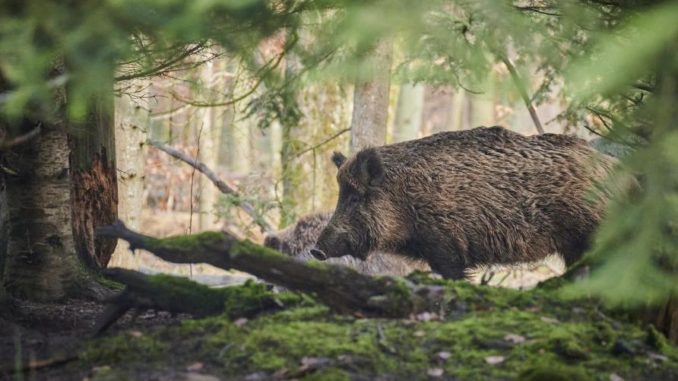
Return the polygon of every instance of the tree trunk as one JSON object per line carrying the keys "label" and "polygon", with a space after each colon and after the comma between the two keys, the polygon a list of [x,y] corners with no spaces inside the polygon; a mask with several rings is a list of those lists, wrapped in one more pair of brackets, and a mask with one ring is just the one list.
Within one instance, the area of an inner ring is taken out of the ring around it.
{"label": "tree trunk", "polygon": [[[298,128],[297,121],[292,118],[283,118],[280,122],[282,129],[281,166],[282,184],[282,202],[281,209],[280,228],[285,227],[293,223],[297,218],[296,212],[298,205],[298,189],[302,181],[303,171],[301,166],[297,161],[298,141],[295,131]],[[300,70],[300,64],[297,57],[291,55],[286,58],[285,78],[290,78],[297,74]],[[282,107],[290,107],[290,103],[294,102],[294,97],[296,96],[295,89],[287,89],[288,93],[285,95],[289,98]]]}
{"label": "tree trunk", "polygon": [[[115,117],[116,165],[118,169],[118,215],[131,227],[139,230],[143,198],[145,159],[147,132],[150,127],[150,106],[148,89],[151,81],[139,80],[136,87],[138,97],[133,100],[128,96],[120,96],[115,99],[116,108]],[[136,260],[140,257],[131,255],[124,245],[118,245],[111,259],[110,266],[118,267],[137,268]]]}
{"label": "tree trunk", "polygon": [[112,91],[110,95],[91,101],[90,110],[84,121],[75,123],[71,128],[69,137],[71,149],[70,164],[72,171],[72,190],[73,234],[77,252],[82,262],[91,269],[100,269],[106,267],[116,247],[117,240],[96,238],[94,232],[98,226],[110,224],[117,219],[117,206],[118,198],[117,177],[115,161],[114,103]]}
{"label": "tree trunk", "polygon": [[392,42],[384,41],[376,47],[372,59],[364,64],[363,68],[367,74],[368,79],[363,79],[356,82],[354,91],[353,108],[351,127],[351,152],[354,153],[364,148],[372,146],[380,146],[385,144],[389,102],[390,78],[390,69],[392,58]]}
{"label": "tree trunk", "polygon": [[[4,286],[4,277],[5,265],[7,257],[8,227],[8,209],[6,187],[6,182],[5,178],[6,174],[4,169],[0,167],[0,307],[6,299],[6,292]],[[0,151],[0,160],[2,160],[2,154]]]}
{"label": "tree trunk", "polygon": [[[198,159],[211,168],[216,169],[218,162],[218,143],[220,140],[221,130],[215,123],[215,107],[208,107],[198,110],[198,114],[202,117],[201,125],[199,129],[201,133]],[[216,190],[212,183],[205,176],[200,176],[198,180],[199,200],[199,209],[198,230],[201,231],[213,229],[216,227],[213,211],[217,200],[217,195]],[[201,73],[202,77],[203,88],[208,92],[213,87],[212,80],[217,62],[211,61],[204,64],[204,67]],[[210,96],[206,99],[210,100]]]}
{"label": "tree trunk", "polygon": [[424,104],[424,86],[421,84],[402,84],[400,89],[396,111],[393,135],[393,142],[400,142],[419,138],[421,128],[422,116]]}
{"label": "tree trunk", "polygon": [[448,130],[455,131],[464,130],[464,120],[463,118],[466,110],[465,103],[468,102],[466,91],[460,88],[455,90],[452,102],[451,122]]}
{"label": "tree trunk", "polygon": [[8,292],[16,297],[35,300],[57,300],[66,296],[70,288],[74,286],[79,269],[73,239],[71,204],[71,190],[68,137],[64,122],[57,121],[52,123],[42,125],[42,133],[30,143],[14,147],[8,155],[8,166],[16,169],[17,175],[7,177],[6,185],[7,223],[7,255],[4,281]]}

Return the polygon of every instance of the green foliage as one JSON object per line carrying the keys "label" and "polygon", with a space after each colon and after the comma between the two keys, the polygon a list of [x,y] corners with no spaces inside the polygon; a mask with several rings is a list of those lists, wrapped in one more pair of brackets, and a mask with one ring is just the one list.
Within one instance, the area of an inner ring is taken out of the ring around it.
{"label": "green foliage", "polygon": [[[671,1],[654,7],[645,12],[632,15],[618,28],[600,38],[596,50],[598,54],[583,60],[572,67],[571,76],[573,84],[581,88],[577,93],[580,101],[614,104],[614,95],[627,93],[629,88],[646,87],[641,85],[649,80],[651,97],[646,100],[635,99],[623,114],[612,118],[612,131],[620,135],[635,133],[646,138],[650,141],[625,158],[626,170],[639,175],[640,187],[630,197],[616,200],[610,207],[605,221],[597,235],[591,255],[598,264],[589,279],[568,289],[570,293],[592,292],[605,297],[609,302],[631,304],[660,303],[678,291],[678,232],[675,227],[678,216],[678,178],[675,169],[678,165],[676,150],[678,142],[678,114],[675,105],[678,100],[678,55],[676,51],[678,6]],[[616,109],[611,106],[608,115],[614,115]]]}
{"label": "green foliage", "polygon": [[[213,43],[244,62],[267,88],[250,99],[248,114],[258,117],[261,128],[277,121],[288,130],[303,124],[303,89],[310,83],[320,81],[354,82],[385,69],[362,64],[378,41],[389,38],[396,46],[396,80],[452,85],[480,92],[493,85],[489,79],[504,57],[512,57],[523,78],[532,79],[528,68],[535,68],[541,80],[534,84],[533,101],[538,104],[548,97],[560,97],[569,107],[560,119],[631,144],[639,149],[623,161],[627,169],[643,181],[634,196],[613,202],[591,252],[599,265],[590,280],[574,291],[596,292],[614,302],[658,301],[676,292],[678,184],[676,176],[678,132],[675,104],[678,99],[677,6],[674,1],[495,1],[487,0],[377,1],[345,0],[277,2],[262,0],[165,1],[157,0],[60,1],[40,0],[9,0],[0,4],[0,113],[12,119],[28,115],[39,121],[59,117],[64,100],[70,118],[83,119],[93,101],[112,90],[115,81],[157,74],[176,67],[186,57]],[[290,133],[283,176],[288,190],[281,203],[291,217],[289,206],[297,203],[289,193],[297,176],[300,137]],[[282,55],[267,62],[257,52],[261,41],[283,30],[286,37]]]}

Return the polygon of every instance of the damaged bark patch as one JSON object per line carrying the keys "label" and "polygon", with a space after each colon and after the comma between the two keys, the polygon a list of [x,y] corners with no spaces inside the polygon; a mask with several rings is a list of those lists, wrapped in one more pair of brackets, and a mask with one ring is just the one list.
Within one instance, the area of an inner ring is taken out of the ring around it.
{"label": "damaged bark patch", "polygon": [[117,217],[117,205],[118,199],[115,167],[109,164],[105,152],[100,155],[95,155],[90,167],[74,171],[72,176],[73,232],[75,239],[77,252],[82,262],[92,269],[100,269],[106,267],[116,247],[117,240],[103,237],[96,237],[95,231],[97,227],[113,223]]}

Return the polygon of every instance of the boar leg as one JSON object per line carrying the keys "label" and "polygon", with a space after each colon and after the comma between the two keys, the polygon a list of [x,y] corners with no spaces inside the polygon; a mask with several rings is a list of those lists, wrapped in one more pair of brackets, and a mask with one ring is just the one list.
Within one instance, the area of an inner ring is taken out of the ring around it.
{"label": "boar leg", "polygon": [[432,251],[429,251],[427,258],[429,264],[432,270],[436,272],[445,278],[457,280],[465,279],[466,275],[466,267],[459,256],[454,254],[450,255],[451,253],[440,250],[436,250]]}

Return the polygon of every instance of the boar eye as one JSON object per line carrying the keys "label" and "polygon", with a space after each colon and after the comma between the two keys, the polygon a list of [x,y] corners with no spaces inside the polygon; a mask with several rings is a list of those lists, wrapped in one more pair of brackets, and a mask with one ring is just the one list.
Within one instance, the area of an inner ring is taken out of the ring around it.
{"label": "boar eye", "polygon": [[348,195],[347,200],[350,203],[358,203],[360,200],[360,198],[358,194],[353,193]]}

